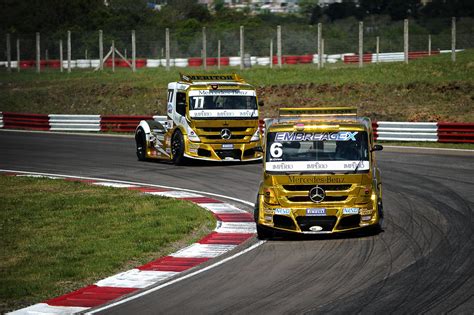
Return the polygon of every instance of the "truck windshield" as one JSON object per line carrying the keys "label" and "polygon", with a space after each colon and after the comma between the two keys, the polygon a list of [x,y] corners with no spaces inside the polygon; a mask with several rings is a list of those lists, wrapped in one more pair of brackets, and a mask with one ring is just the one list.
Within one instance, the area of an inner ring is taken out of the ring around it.
{"label": "truck windshield", "polygon": [[211,96],[194,96],[190,97],[190,110],[257,110],[256,97],[254,96],[243,96],[223,95]]}
{"label": "truck windshield", "polygon": [[329,172],[333,173],[338,172],[367,172],[369,169],[368,137],[366,132],[352,131],[341,131],[337,132],[271,132],[267,134],[266,155],[266,170],[274,172],[299,172],[322,173]]}

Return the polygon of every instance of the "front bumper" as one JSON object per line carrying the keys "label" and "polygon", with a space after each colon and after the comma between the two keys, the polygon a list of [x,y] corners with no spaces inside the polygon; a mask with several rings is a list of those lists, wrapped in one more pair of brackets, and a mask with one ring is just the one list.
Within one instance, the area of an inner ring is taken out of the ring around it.
{"label": "front bumper", "polygon": [[184,154],[187,158],[212,161],[238,162],[262,160],[262,153],[255,150],[255,148],[259,146],[259,141],[255,142],[243,143],[203,143],[189,142],[186,144],[186,148]]}
{"label": "front bumper", "polygon": [[[379,217],[376,209],[369,209],[364,205],[358,206],[359,210],[358,213],[348,214],[344,213],[344,207],[333,207],[323,208],[323,205],[318,208],[283,208],[279,206],[273,206],[267,205],[263,202],[260,209],[261,209],[257,224],[263,227],[286,232],[302,234],[327,234],[347,232],[363,229],[379,224]],[[318,214],[308,215],[308,209],[324,209],[324,211],[312,211]]]}

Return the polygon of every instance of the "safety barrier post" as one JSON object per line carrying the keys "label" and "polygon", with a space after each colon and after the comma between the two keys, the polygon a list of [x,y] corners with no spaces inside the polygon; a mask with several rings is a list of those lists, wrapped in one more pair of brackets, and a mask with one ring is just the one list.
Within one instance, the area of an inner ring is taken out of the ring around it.
{"label": "safety barrier post", "polygon": [[39,73],[40,73],[40,57],[41,59],[40,54],[41,54],[40,49],[40,33],[38,32],[36,32],[36,72]]}
{"label": "safety barrier post", "polygon": [[6,34],[6,44],[7,62],[7,71],[10,72],[11,72],[11,48],[10,33]]}
{"label": "safety barrier post", "polygon": [[408,19],[405,19],[404,22],[404,60],[406,64],[408,64],[409,54],[409,32]]}
{"label": "safety barrier post", "polygon": [[451,56],[452,62],[455,62],[456,60],[456,18],[454,17],[452,17],[452,22],[451,37]]}
{"label": "safety barrier post", "polygon": [[203,69],[206,70],[207,70],[207,52],[206,45],[207,47],[206,38],[206,27],[203,27],[202,30],[202,51],[203,65]]}
{"label": "safety barrier post", "polygon": [[243,70],[244,68],[244,26],[240,26],[240,69]]}
{"label": "safety barrier post", "polygon": [[278,67],[281,68],[282,66],[282,51],[281,34],[281,27],[279,24],[277,27],[277,49]]}
{"label": "safety barrier post", "polygon": [[321,48],[322,30],[322,24],[320,23],[318,23],[317,36],[317,45],[318,63],[317,68],[320,69],[321,67],[321,59],[322,61],[321,54]]}

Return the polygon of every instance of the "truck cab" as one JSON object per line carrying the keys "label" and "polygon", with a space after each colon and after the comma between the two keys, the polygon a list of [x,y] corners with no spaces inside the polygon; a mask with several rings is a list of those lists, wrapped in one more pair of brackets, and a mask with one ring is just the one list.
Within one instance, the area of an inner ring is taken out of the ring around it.
{"label": "truck cab", "polygon": [[268,238],[279,232],[306,234],[325,234],[352,231],[362,229],[373,231],[381,230],[383,219],[382,186],[380,171],[377,167],[375,152],[383,149],[381,145],[374,145],[372,125],[370,119],[356,116],[356,108],[344,107],[335,108],[281,108],[278,118],[266,121],[266,128],[264,148],[263,176],[258,193],[254,216],[257,224],[257,230],[259,238]]}
{"label": "truck cab", "polygon": [[177,164],[181,164],[187,159],[192,159],[216,161],[253,161],[262,159],[262,153],[254,149],[262,146],[259,128],[258,102],[255,88],[246,82],[236,74],[210,75],[181,75],[179,81],[168,83],[167,102],[167,116],[156,116],[153,121],[141,121],[136,131],[137,155],[139,160],[150,159],[157,159],[170,160]]}

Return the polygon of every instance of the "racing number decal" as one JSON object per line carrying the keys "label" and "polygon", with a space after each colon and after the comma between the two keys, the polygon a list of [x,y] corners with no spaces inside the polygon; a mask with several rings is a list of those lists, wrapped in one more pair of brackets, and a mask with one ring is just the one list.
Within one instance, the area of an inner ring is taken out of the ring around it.
{"label": "racing number decal", "polygon": [[171,103],[172,102],[173,94],[173,90],[169,89],[171,90],[168,90],[168,103]]}
{"label": "racing number decal", "polygon": [[203,109],[204,105],[204,97],[194,97],[195,102],[194,107],[194,109]]}
{"label": "racing number decal", "polygon": [[272,158],[278,158],[282,157],[283,154],[282,145],[281,143],[275,142],[270,147],[270,153]]}

